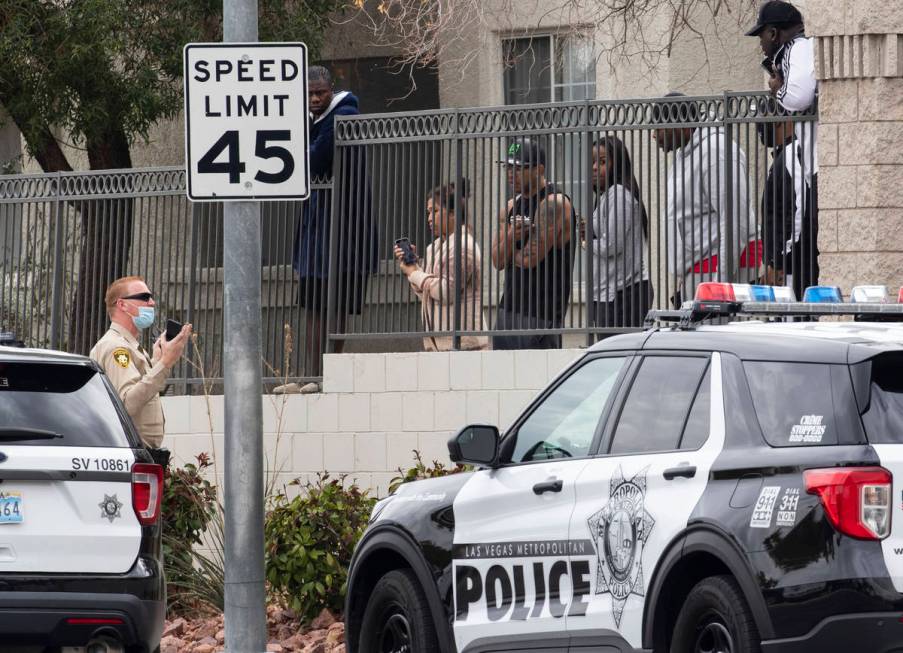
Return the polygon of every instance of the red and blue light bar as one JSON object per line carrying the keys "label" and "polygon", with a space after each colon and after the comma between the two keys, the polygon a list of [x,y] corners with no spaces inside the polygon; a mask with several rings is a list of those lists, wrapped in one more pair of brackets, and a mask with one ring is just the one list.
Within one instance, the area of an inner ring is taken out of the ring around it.
{"label": "red and blue light bar", "polygon": [[658,321],[679,321],[683,326],[711,318],[738,315],[757,315],[775,318],[782,316],[798,316],[849,315],[858,320],[903,322],[903,287],[900,291],[897,303],[892,302],[887,288],[883,286],[857,286],[853,288],[848,302],[844,302],[841,290],[835,286],[813,286],[806,289],[802,302],[798,302],[792,288],[784,286],[774,286],[712,282],[702,282],[697,288],[694,300],[686,303],[679,311],[651,311],[647,318],[647,323]]}

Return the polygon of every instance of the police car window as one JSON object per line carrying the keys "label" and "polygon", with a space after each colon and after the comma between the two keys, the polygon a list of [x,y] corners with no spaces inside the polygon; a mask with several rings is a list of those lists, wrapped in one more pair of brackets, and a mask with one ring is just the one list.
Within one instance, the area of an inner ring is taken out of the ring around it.
{"label": "police car window", "polygon": [[[130,447],[129,442],[122,423],[101,376],[89,367],[67,364],[0,363],[0,426],[5,432],[8,443],[45,446],[116,447]],[[14,433],[19,428],[45,433],[43,438],[28,439]],[[63,437],[46,437],[47,433],[58,434]]]}
{"label": "police car window", "polygon": [[832,385],[832,368],[837,367],[849,379],[845,366],[809,363],[744,361],[744,367],[757,416],[767,442],[773,446],[812,446],[838,444],[838,427],[835,417],[835,395]]}
{"label": "police car window", "polygon": [[903,443],[903,373],[903,354],[885,354],[871,360],[871,372],[870,395],[868,405],[862,417],[868,441],[874,443]]}
{"label": "police car window", "polygon": [[579,368],[568,377],[534,410],[518,429],[512,461],[517,462],[587,456],[607,400],[626,358],[595,358]]}
{"label": "police car window", "polygon": [[674,450],[678,448],[683,429],[700,380],[707,366],[708,359],[698,357],[647,356],[643,360],[621,412],[610,449],[611,454]]}
{"label": "police car window", "polygon": [[680,442],[680,449],[697,449],[703,445],[708,438],[710,425],[710,401],[711,379],[709,366],[701,382],[688,417]]}

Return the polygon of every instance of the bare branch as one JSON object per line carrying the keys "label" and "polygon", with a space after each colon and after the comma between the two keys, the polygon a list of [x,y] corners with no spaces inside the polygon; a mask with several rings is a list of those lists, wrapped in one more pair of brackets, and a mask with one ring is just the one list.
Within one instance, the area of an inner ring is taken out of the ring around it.
{"label": "bare branch", "polygon": [[[703,53],[707,54],[706,34],[718,34],[718,23],[723,24],[723,14],[733,15],[738,24],[746,23],[755,12],[758,0],[552,0],[546,3],[536,2],[532,12],[524,0],[368,0],[348,0],[345,15],[362,21],[375,42],[391,50],[400,69],[442,64],[445,70],[459,70],[462,80],[467,70],[485,51],[480,40],[497,33],[528,36],[536,30],[563,34],[579,32],[594,36],[596,61],[604,60],[613,71],[621,63],[639,61],[647,71],[654,71],[679,42],[691,41],[700,45]],[[517,13],[537,16],[533,28],[513,27]]]}

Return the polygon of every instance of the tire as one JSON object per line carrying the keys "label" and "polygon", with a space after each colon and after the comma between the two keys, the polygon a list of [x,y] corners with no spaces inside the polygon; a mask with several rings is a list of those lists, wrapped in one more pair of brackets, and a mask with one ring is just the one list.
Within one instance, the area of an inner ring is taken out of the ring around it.
{"label": "tire", "polygon": [[673,634],[670,653],[760,653],[760,637],[751,611],[736,581],[731,576],[724,575],[705,578],[693,587],[678,615]]}
{"label": "tire", "polygon": [[413,572],[407,569],[397,569],[389,572],[380,578],[368,600],[364,615],[357,649],[362,653],[434,653],[439,651],[436,630],[427,606],[427,599]]}

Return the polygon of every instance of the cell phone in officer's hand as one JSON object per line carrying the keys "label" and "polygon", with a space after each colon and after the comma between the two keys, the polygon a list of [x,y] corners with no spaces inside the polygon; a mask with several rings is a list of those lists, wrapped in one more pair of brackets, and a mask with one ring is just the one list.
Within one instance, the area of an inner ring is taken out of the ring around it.
{"label": "cell phone in officer's hand", "polygon": [[166,341],[170,341],[174,339],[181,332],[183,325],[177,321],[171,319],[167,319],[166,323],[165,338]]}
{"label": "cell phone in officer's hand", "polygon": [[417,257],[411,246],[410,240],[406,237],[403,237],[395,240],[395,245],[399,247],[403,252],[403,261],[405,264],[412,265],[416,263]]}
{"label": "cell phone in officer's hand", "polygon": [[761,65],[765,71],[769,73],[770,76],[775,76],[776,74],[775,64],[773,58],[767,57],[762,60]]}

